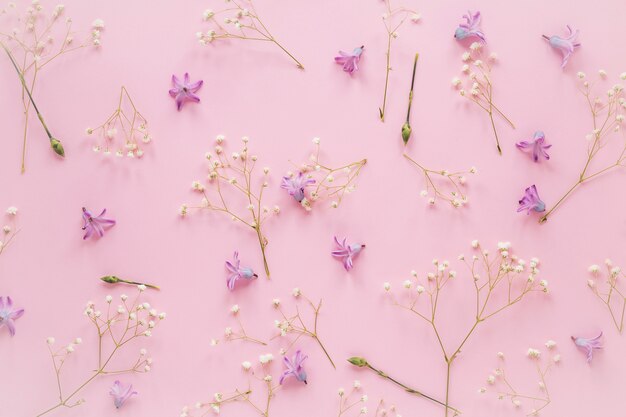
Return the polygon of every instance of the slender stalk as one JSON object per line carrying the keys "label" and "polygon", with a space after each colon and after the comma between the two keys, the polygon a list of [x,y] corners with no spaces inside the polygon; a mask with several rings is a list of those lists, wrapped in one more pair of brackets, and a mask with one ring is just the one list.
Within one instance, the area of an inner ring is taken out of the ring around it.
{"label": "slender stalk", "polygon": [[389,74],[391,69],[390,64],[390,56],[391,46],[392,34],[388,32],[388,42],[386,56],[386,70],[385,83],[383,99],[383,103],[381,108],[379,108],[379,116],[381,121],[384,122],[385,113],[387,96],[388,85],[389,79]]}
{"label": "slender stalk", "polygon": [[407,114],[405,123],[402,127],[401,131],[401,135],[405,146],[406,146],[411,136],[412,130],[410,123],[410,116],[414,91],[414,86],[416,70],[416,66],[419,58],[419,53],[415,54],[411,85],[409,96]]}

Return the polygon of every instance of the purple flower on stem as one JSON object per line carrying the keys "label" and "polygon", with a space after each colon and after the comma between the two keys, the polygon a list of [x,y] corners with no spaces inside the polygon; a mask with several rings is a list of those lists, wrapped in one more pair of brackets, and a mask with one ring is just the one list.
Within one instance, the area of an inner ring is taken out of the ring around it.
{"label": "purple flower on stem", "polygon": [[171,97],[175,98],[177,109],[180,111],[184,103],[188,101],[196,102],[196,103],[200,102],[200,98],[195,94],[201,87],[203,83],[203,79],[192,83],[190,81],[189,74],[185,73],[183,82],[174,75],[172,75],[172,80],[173,88],[168,91]]}
{"label": "purple flower on stem", "polygon": [[305,187],[316,183],[315,179],[308,178],[300,171],[297,176],[286,176],[282,178],[281,188],[287,190],[288,194],[294,197],[297,202],[301,202],[305,197]]}
{"label": "purple flower on stem", "polygon": [[107,219],[103,217],[106,213],[106,209],[103,209],[101,213],[97,217],[93,217],[90,211],[84,207],[82,208],[83,214],[82,214],[84,222],[82,229],[86,231],[83,239],[87,239],[96,231],[101,238],[104,234],[104,227],[111,227],[116,224],[115,220]]}
{"label": "purple flower on stem", "polygon": [[339,55],[334,58],[336,63],[343,65],[343,70],[351,74],[358,70],[358,64],[361,58],[364,49],[364,45],[353,49],[352,53],[348,53],[340,50]]}
{"label": "purple flower on stem", "polygon": [[478,38],[482,42],[486,42],[484,34],[479,26],[481,21],[481,16],[479,10],[473,14],[469,10],[466,15],[463,15],[463,17],[466,21],[466,23],[461,23],[455,32],[454,37],[458,40],[462,40],[468,38]]}
{"label": "purple flower on stem", "polygon": [[567,25],[568,33],[565,38],[555,35],[549,37],[545,35],[542,35],[543,38],[548,41],[550,45],[555,49],[559,50],[563,56],[561,68],[565,67],[571,55],[575,50],[575,48],[582,46],[577,40],[579,34],[579,30],[573,31],[569,25]]}
{"label": "purple flower on stem", "polygon": [[516,144],[517,148],[523,151],[527,151],[531,150],[533,159],[537,163],[539,160],[540,155],[547,160],[551,159],[546,150],[553,146],[545,144],[545,134],[541,131],[534,132],[533,141],[521,141]]}
{"label": "purple flower on stem", "polygon": [[121,408],[128,399],[133,395],[139,394],[137,392],[132,390],[132,383],[127,386],[123,386],[119,380],[116,380],[113,385],[110,389],[110,395],[114,397],[114,403],[116,408]]}
{"label": "purple flower on stem", "polygon": [[251,268],[245,267],[240,267],[240,261],[238,257],[238,251],[234,251],[233,262],[227,261],[225,263],[226,268],[229,272],[229,275],[227,279],[227,286],[232,292],[235,288],[236,280],[242,279],[251,280],[258,278],[258,276]]}
{"label": "purple flower on stem", "polygon": [[286,369],[282,374],[279,381],[280,385],[282,385],[285,379],[291,376],[295,377],[299,381],[303,382],[307,385],[307,374],[303,368],[302,363],[306,360],[308,356],[301,354],[303,353],[298,349],[292,359],[290,359],[286,356],[283,357],[283,361],[286,367]]}
{"label": "purple flower on stem", "polygon": [[535,184],[525,189],[525,194],[519,202],[519,207],[516,212],[520,212],[527,209],[527,215],[533,210],[537,212],[541,212],[545,211],[545,203],[540,199]]}
{"label": "purple flower on stem", "polygon": [[584,338],[580,337],[576,337],[572,336],[571,339],[579,349],[585,352],[587,357],[587,362],[590,363],[593,358],[593,351],[598,349],[602,349],[603,347],[600,341],[602,335],[602,331],[597,337],[589,339]]}
{"label": "purple flower on stem", "polygon": [[21,317],[24,313],[24,309],[13,309],[13,302],[11,297],[7,296],[5,301],[4,297],[0,296],[0,327],[5,326],[7,327],[11,336],[14,336],[15,332],[15,328],[14,321]]}
{"label": "purple flower on stem", "polygon": [[331,252],[333,257],[341,258],[344,268],[348,271],[352,269],[353,265],[353,259],[361,250],[365,248],[365,244],[356,244],[348,245],[345,237],[340,243],[336,237],[333,238],[337,246],[337,249]]}

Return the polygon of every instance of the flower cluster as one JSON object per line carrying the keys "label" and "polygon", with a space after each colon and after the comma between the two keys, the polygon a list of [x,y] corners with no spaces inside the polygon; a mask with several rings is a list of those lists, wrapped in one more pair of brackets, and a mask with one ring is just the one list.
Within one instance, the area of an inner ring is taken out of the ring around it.
{"label": "flower cluster", "polygon": [[369,413],[368,412],[367,404],[369,396],[362,392],[363,391],[361,383],[359,380],[355,380],[352,384],[351,390],[347,392],[344,388],[338,388],[339,402],[338,417],[347,416],[352,409],[358,410],[358,413],[354,412],[353,415],[361,415]]}
{"label": "flower cluster", "polygon": [[4,251],[13,241],[19,230],[16,223],[16,218],[18,211],[17,207],[11,206],[6,209],[6,214],[9,219],[2,227],[2,231],[0,234],[0,256]]}
{"label": "flower cluster", "polygon": [[101,153],[105,156],[110,156],[113,152],[117,157],[140,158],[143,156],[144,152],[142,145],[150,143],[152,139],[148,129],[148,123],[146,119],[137,109],[126,88],[122,86],[116,109],[104,122],[96,127],[90,127],[86,129],[86,134],[95,137],[96,142],[92,149],[96,153]]}
{"label": "flower cluster", "polygon": [[[262,345],[267,345],[267,343],[255,338],[249,336],[247,333],[241,320],[241,309],[239,305],[235,304],[230,309],[231,316],[235,318],[238,328],[239,329],[235,329],[231,326],[226,327],[223,332],[224,340],[229,341],[243,340]],[[211,345],[215,346],[219,343],[219,339],[215,338],[211,340]]]}
{"label": "flower cluster", "polygon": [[626,290],[623,283],[625,275],[619,266],[614,265],[610,259],[606,259],[604,263],[606,270],[606,280],[602,283],[601,267],[595,264],[590,266],[588,270],[592,276],[587,282],[588,286],[595,295],[606,305],[616,329],[621,333],[624,328],[624,322],[626,310]]}

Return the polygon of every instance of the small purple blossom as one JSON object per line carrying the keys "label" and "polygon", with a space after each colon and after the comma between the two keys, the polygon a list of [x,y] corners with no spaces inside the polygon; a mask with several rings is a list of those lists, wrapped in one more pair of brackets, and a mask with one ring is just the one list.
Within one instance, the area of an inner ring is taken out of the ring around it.
{"label": "small purple blossom", "polygon": [[225,262],[226,269],[229,271],[229,275],[227,279],[227,286],[232,292],[235,288],[235,284],[239,279],[252,280],[258,278],[258,276],[251,268],[245,267],[240,267],[240,261],[238,257],[238,251],[234,251],[233,262],[229,261]]}
{"label": "small purple blossom", "polygon": [[532,156],[534,161],[538,163],[540,155],[547,160],[551,159],[546,150],[552,146],[545,143],[545,134],[541,131],[534,132],[533,141],[521,141],[516,144],[517,148],[523,151],[532,151]]}
{"label": "small purple blossom", "polygon": [[478,38],[482,42],[486,42],[484,34],[480,28],[481,16],[479,11],[473,13],[469,10],[468,13],[462,17],[467,21],[458,25],[460,26],[456,30],[454,36],[458,41],[468,38]]}
{"label": "small purple blossom", "polygon": [[535,184],[525,189],[525,194],[519,202],[519,207],[516,212],[520,212],[527,209],[527,214],[530,214],[531,211],[541,212],[545,211],[545,203],[541,200],[539,196]]}
{"label": "small purple blossom", "polygon": [[11,297],[7,296],[5,301],[4,297],[0,296],[0,328],[6,326],[8,329],[11,336],[15,336],[15,328],[14,321],[21,317],[24,313],[24,309],[13,309],[13,302]]}
{"label": "small purple blossom", "polygon": [[116,380],[113,385],[110,389],[110,395],[114,397],[114,404],[117,409],[121,408],[128,399],[133,395],[139,394],[137,392],[132,390],[132,383],[127,386],[122,385],[120,381]]}
{"label": "small purple blossom", "polygon": [[348,245],[345,237],[340,243],[336,236],[334,240],[337,246],[337,249],[331,252],[333,257],[341,258],[344,268],[348,271],[352,270],[353,264],[353,260],[360,252],[360,251],[366,247],[364,244],[356,244]]}
{"label": "small purple blossom", "polygon": [[600,340],[603,335],[601,331],[600,334],[594,338],[588,339],[580,337],[576,337],[572,336],[571,338],[572,340],[578,348],[586,353],[587,361],[589,364],[593,358],[593,351],[598,349],[602,349],[603,347]]}
{"label": "small purple blossom", "polygon": [[563,56],[562,61],[561,68],[565,67],[571,55],[576,49],[582,45],[576,40],[579,34],[579,30],[573,31],[569,25],[567,25],[568,32],[567,36],[563,38],[559,36],[555,35],[549,37],[545,35],[542,35],[543,38],[548,41],[551,47],[560,51]]}
{"label": "small purple blossom", "polygon": [[82,213],[84,224],[82,230],[86,231],[83,239],[87,239],[96,231],[101,238],[104,234],[104,227],[111,227],[116,224],[116,220],[107,219],[103,217],[106,213],[106,209],[103,209],[101,213],[97,217],[93,217],[90,211],[84,207],[82,208],[83,214]]}
{"label": "small purple blossom", "polygon": [[292,359],[290,359],[286,356],[283,357],[283,361],[286,369],[282,374],[279,381],[280,385],[282,385],[285,379],[291,376],[295,377],[299,381],[303,382],[307,385],[307,374],[303,368],[302,363],[306,360],[308,356],[301,354],[303,353],[298,349]]}
{"label": "small purple blossom", "polygon": [[180,111],[185,102],[190,101],[198,103],[200,99],[195,93],[200,89],[203,84],[203,80],[200,80],[193,83],[190,82],[190,78],[188,73],[184,73],[184,79],[182,82],[176,75],[172,75],[172,82],[173,88],[168,91],[171,97],[175,98],[177,109]]}
{"label": "small purple blossom", "polygon": [[297,202],[301,202],[305,197],[305,188],[310,185],[315,184],[315,180],[311,178],[307,178],[301,171],[295,176],[286,176],[282,178],[281,188],[287,190],[288,194],[292,196]]}
{"label": "small purple blossom", "polygon": [[339,55],[334,58],[336,63],[343,65],[343,70],[351,74],[358,70],[358,64],[361,58],[364,49],[364,45],[353,49],[352,53],[348,53],[340,50]]}

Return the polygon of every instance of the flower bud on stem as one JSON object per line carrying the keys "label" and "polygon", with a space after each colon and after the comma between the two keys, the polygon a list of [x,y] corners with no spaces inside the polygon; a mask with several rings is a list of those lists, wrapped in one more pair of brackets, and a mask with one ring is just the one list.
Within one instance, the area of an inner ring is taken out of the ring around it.
{"label": "flower bud on stem", "polygon": [[416,69],[417,62],[419,58],[419,53],[416,53],[415,56],[413,69],[411,86],[409,96],[408,107],[406,121],[402,127],[401,134],[403,141],[406,147],[411,135],[412,129],[410,123],[410,118],[411,108],[413,97],[414,83],[415,79]]}
{"label": "flower bud on stem", "polygon": [[144,283],[125,280],[113,275],[108,275],[110,276],[105,276],[101,278],[100,279],[105,282],[111,284],[123,283],[133,285],[143,285],[149,288],[154,288],[152,289],[160,290],[161,289],[157,286],[153,285]]}

